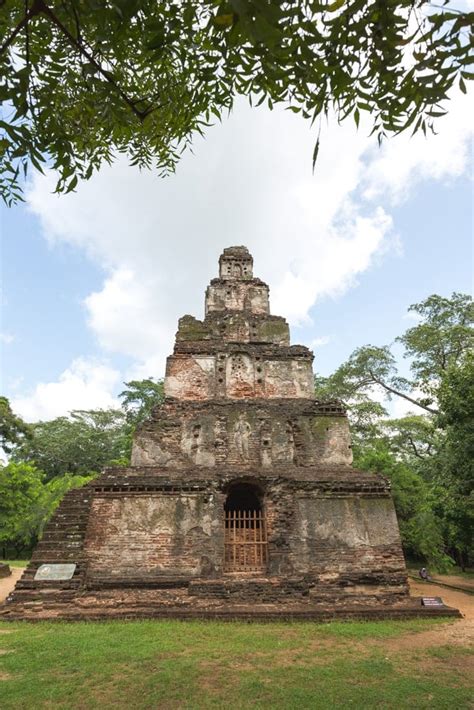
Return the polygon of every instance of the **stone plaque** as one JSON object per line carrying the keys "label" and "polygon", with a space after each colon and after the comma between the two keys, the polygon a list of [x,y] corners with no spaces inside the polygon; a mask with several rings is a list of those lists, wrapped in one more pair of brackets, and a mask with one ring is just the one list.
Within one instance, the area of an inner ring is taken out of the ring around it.
{"label": "stone plaque", "polygon": [[34,579],[37,580],[57,580],[59,581],[71,579],[76,568],[76,563],[71,564],[42,564],[36,572]]}
{"label": "stone plaque", "polygon": [[440,597],[423,597],[422,600],[422,606],[437,607],[442,607],[445,605]]}

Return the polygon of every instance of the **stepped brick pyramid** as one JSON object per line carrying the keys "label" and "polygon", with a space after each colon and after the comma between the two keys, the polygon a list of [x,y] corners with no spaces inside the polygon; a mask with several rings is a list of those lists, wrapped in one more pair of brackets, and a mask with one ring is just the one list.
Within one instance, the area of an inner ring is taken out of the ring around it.
{"label": "stepped brick pyramid", "polygon": [[409,599],[406,574],[397,521],[388,482],[380,476],[353,469],[348,419],[339,402],[321,402],[315,399],[312,367],[313,355],[306,347],[290,344],[288,323],[281,317],[269,315],[269,287],[253,275],[253,260],[245,246],[226,248],[219,259],[219,278],[213,279],[206,291],[204,321],[186,315],[180,320],[173,354],[166,360],[165,401],[135,433],[130,468],[110,468],[85,487],[68,493],[45,531],[30,564],[1,614],[7,618],[101,618],[109,616],[191,616],[233,618],[312,618],[440,613],[440,609],[424,609],[418,600]]}

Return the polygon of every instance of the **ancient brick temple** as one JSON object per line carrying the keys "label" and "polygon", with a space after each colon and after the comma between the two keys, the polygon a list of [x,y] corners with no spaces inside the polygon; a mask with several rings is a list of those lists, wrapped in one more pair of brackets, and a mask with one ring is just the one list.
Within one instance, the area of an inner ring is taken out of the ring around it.
{"label": "ancient brick temple", "polygon": [[407,578],[396,516],[387,481],[379,476],[353,469],[349,426],[344,408],[337,402],[320,402],[314,396],[312,353],[304,346],[290,345],[288,323],[281,317],[269,314],[269,287],[253,275],[253,260],[245,246],[226,248],[219,260],[219,277],[212,280],[206,291],[204,321],[185,315],[179,322],[174,351],[167,361],[164,402],[135,434],[130,468],[111,468],[85,487],[68,493],[49,525],[4,614],[97,618],[105,615],[244,616],[320,617],[337,614],[415,613],[420,610],[407,597]]}

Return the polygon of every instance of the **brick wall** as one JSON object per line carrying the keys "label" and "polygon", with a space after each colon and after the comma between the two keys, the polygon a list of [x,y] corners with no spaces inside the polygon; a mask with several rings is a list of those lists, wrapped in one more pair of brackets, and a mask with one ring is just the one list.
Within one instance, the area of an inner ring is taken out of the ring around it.
{"label": "brick wall", "polygon": [[170,401],[155,411],[153,417],[136,432],[132,452],[132,462],[133,466],[150,465],[159,465],[177,469],[192,466],[211,467],[215,466],[246,465],[272,470],[290,464],[298,468],[323,464],[349,465],[352,461],[352,452],[348,422],[343,413],[327,414],[321,413],[318,403],[302,399],[290,402],[278,400],[264,405],[258,402],[222,402],[184,403]]}
{"label": "brick wall", "polygon": [[98,578],[154,578],[162,576],[195,576],[212,574],[215,565],[221,564],[222,533],[222,516],[217,513],[215,504],[208,493],[163,493],[134,494],[115,496],[111,494],[97,494],[92,504],[90,520],[86,537],[85,553],[88,563],[88,581]]}

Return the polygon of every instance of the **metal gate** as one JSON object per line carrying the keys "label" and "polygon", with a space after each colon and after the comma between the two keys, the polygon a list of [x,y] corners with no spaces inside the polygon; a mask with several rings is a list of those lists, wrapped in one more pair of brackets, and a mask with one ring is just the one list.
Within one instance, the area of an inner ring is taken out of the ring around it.
{"label": "metal gate", "polygon": [[263,511],[250,511],[230,510],[225,512],[225,539],[224,570],[228,572],[247,571],[264,571],[267,561],[267,539],[265,522]]}

